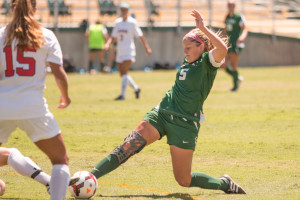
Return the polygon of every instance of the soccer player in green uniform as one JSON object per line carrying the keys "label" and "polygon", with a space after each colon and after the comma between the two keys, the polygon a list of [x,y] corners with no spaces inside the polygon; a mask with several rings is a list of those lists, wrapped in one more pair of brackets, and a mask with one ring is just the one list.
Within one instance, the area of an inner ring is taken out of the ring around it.
{"label": "soccer player in green uniform", "polygon": [[[233,0],[229,0],[227,5],[228,7],[228,13],[225,20],[226,28],[225,26],[224,33],[229,36],[229,44],[230,48],[228,49],[228,53],[226,57],[225,62],[222,66],[222,68],[224,68],[228,74],[232,76],[234,85],[231,91],[234,92],[238,90],[240,81],[244,80],[241,76],[240,78],[238,72],[238,67],[239,55],[244,47],[244,43],[243,42],[247,36],[247,31],[244,18],[240,15],[236,13],[235,12],[235,1]],[[229,62],[231,63],[231,67],[229,66]]]}
{"label": "soccer player in green uniform", "polygon": [[86,31],[85,36],[88,37],[89,45],[90,56],[89,63],[89,69],[90,73],[94,74],[98,69],[98,65],[94,65],[95,59],[95,57],[98,53],[98,57],[100,62],[100,71],[102,70],[105,64],[104,63],[104,49],[103,51],[107,38],[108,40],[108,33],[106,27],[97,20],[95,24],[90,25]]}
{"label": "soccer player in green uniform", "polygon": [[99,162],[91,172],[98,178],[101,177],[115,169],[136,153],[140,152],[144,147],[160,139],[165,136],[170,147],[174,176],[179,185],[186,187],[198,187],[208,189],[222,190],[227,193],[232,193],[245,194],[245,191],[231,179],[228,175],[224,175],[220,178],[216,178],[201,172],[192,172],[192,160],[194,151],[201,122],[205,120],[203,113],[203,104],[211,89],[218,70],[228,52],[226,38],[220,38],[218,34],[214,33],[205,26],[201,15],[198,11],[193,10],[192,15],[195,19],[197,28],[185,35],[182,42],[184,50],[185,58],[183,63],[176,75],[175,83],[172,89],[168,91],[163,99],[158,105],[145,115],[143,119],[131,133],[127,136],[122,144],[114,149],[111,153]]}

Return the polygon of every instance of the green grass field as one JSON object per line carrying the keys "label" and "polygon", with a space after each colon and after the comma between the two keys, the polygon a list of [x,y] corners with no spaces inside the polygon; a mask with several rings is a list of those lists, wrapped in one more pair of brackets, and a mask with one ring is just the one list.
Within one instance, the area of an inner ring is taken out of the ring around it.
{"label": "green grass field", "polygon": [[[201,125],[196,149],[193,162],[193,171],[201,171],[217,177],[227,173],[238,183],[246,189],[248,195],[227,195],[220,191],[206,190],[198,188],[184,188],[179,186],[174,179],[171,164],[169,149],[165,138],[151,145],[122,165],[116,170],[98,180],[99,186],[95,198],[100,200],[131,199],[145,200],[152,199],[181,199],[185,200],[194,199],[226,200],[251,199],[257,200],[300,199],[300,67],[271,67],[269,68],[243,68],[239,71],[245,78],[238,93],[228,92],[231,87],[231,79],[223,71],[219,71],[213,88],[204,106],[207,121]],[[70,159],[70,170],[72,174],[80,170],[90,171],[97,162],[113,150],[135,127],[144,115],[148,111],[160,101],[166,91],[173,85],[176,71],[155,71],[150,73],[140,72],[131,72],[132,76],[142,89],[141,100],[136,100],[132,89],[128,87],[126,101],[112,101],[120,93],[120,79],[117,73],[113,74],[82,75],[76,74],[69,75],[72,104],[65,110],[59,110],[55,108],[59,99],[59,93],[52,75],[48,76],[45,94],[51,110],[55,116],[63,133]],[[49,199],[45,187],[30,179],[19,176],[9,166],[1,167],[0,176],[7,184],[6,193],[1,199]],[[44,171],[50,173],[51,167],[50,161],[30,141],[22,131],[16,130],[4,146],[17,148],[25,155],[30,157],[42,167]],[[67,199],[72,199],[68,192]]]}

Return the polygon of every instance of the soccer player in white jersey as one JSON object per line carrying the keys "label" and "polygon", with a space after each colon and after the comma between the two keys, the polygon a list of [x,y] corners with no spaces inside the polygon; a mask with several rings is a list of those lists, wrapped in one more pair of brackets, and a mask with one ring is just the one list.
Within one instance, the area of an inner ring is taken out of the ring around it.
{"label": "soccer player in white jersey", "polygon": [[146,50],[146,52],[149,56],[152,52],[152,51],[147,42],[136,20],[129,15],[129,11],[130,7],[127,3],[120,4],[121,17],[115,21],[115,26],[113,29],[111,37],[107,42],[105,46],[106,51],[108,49],[112,41],[116,43],[117,41],[117,51],[116,60],[122,81],[121,82],[121,95],[114,100],[124,100],[125,98],[126,89],[128,84],[134,89],[137,100],[139,98],[140,90],[138,86],[134,81],[130,75],[128,75],[128,71],[132,63],[135,62],[136,51],[134,41],[134,37],[139,37]]}
{"label": "soccer player in white jersey", "polygon": [[[62,66],[62,54],[60,46],[54,34],[49,30],[44,28],[35,20],[34,15],[36,9],[36,0],[11,0],[12,19],[9,24],[0,30],[0,117],[0,145],[8,140],[10,134],[18,127],[26,132],[31,139],[49,158],[53,166],[50,181],[50,192],[51,200],[61,200],[65,197],[70,176],[68,164],[68,157],[62,135],[57,123],[50,111],[43,95],[43,91],[45,87],[46,66],[49,65],[54,75],[56,82],[61,93],[60,102],[57,108],[65,108],[70,104],[71,100],[68,93],[68,83],[67,76]],[[9,164],[20,173],[24,172],[24,175],[37,175],[31,173],[33,170],[28,163],[33,164],[24,158],[18,150],[12,149],[8,158],[5,160],[7,154],[0,154],[5,156],[0,165]]]}

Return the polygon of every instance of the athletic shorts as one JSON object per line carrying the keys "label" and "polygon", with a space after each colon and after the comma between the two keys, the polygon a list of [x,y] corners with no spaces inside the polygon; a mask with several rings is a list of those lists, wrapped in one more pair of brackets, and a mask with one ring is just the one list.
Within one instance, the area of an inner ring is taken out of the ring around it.
{"label": "athletic shorts", "polygon": [[130,51],[127,53],[118,53],[117,51],[116,58],[116,62],[118,63],[122,63],[127,60],[132,60],[130,61],[135,62],[135,55],[132,55]]}
{"label": "athletic shorts", "polygon": [[240,54],[242,51],[244,47],[243,45],[239,46],[241,45],[231,44],[231,48],[228,49],[228,53],[233,53]]}
{"label": "athletic shorts", "polygon": [[90,50],[90,52],[94,52],[101,51],[104,49],[102,48],[93,48],[88,50]]}
{"label": "athletic shorts", "polygon": [[37,141],[51,138],[57,135],[61,132],[57,123],[54,117],[51,113],[49,113],[43,117],[35,118],[31,119],[11,120],[0,120],[0,143],[4,143],[7,142],[10,135],[17,127],[26,132],[26,133],[30,138],[32,142],[37,142]]}
{"label": "athletic shorts", "polygon": [[166,113],[160,111],[154,108],[144,116],[143,120],[148,122],[156,128],[162,137],[166,135],[167,139],[167,143],[183,149],[190,149],[195,150],[200,124],[196,122],[180,117]]}

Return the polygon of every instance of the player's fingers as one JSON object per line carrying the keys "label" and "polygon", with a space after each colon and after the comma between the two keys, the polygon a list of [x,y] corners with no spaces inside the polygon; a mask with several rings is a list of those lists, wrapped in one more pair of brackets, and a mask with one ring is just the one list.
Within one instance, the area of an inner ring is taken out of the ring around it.
{"label": "player's fingers", "polygon": [[68,105],[64,103],[62,103],[58,105],[57,108],[59,109],[63,109],[67,107]]}
{"label": "player's fingers", "polygon": [[198,17],[201,15],[197,10],[193,10],[192,13],[194,15]]}

